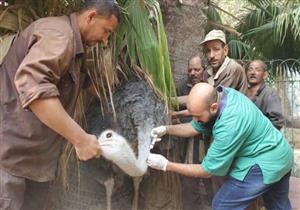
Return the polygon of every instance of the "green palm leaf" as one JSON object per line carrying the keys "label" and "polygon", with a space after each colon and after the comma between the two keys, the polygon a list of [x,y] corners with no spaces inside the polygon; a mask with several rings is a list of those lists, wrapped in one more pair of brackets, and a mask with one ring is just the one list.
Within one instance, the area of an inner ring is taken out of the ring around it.
{"label": "green palm leaf", "polygon": [[127,55],[132,65],[138,65],[149,74],[154,84],[162,95],[169,96],[175,93],[175,86],[173,80],[169,58],[167,41],[163,23],[161,11],[158,2],[154,0],[148,0],[142,1],[132,0],[130,1],[121,1],[119,2],[121,6],[125,11],[124,17],[116,33],[115,42],[115,56],[118,57],[121,53],[125,53],[125,58]]}

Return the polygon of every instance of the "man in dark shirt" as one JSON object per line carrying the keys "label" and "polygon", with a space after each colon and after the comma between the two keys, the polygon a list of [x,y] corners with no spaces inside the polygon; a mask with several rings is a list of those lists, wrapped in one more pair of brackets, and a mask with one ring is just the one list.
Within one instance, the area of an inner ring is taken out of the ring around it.
{"label": "man in dark shirt", "polygon": [[183,108],[186,108],[186,100],[189,93],[192,87],[196,84],[200,82],[203,82],[204,66],[203,59],[199,56],[201,55],[197,54],[190,59],[189,59],[188,63],[187,74],[188,78],[187,83],[185,83],[180,87],[178,89],[177,93],[179,97],[178,98],[179,105]]}
{"label": "man in dark shirt", "polygon": [[282,113],[282,109],[279,97],[276,91],[272,88],[266,85],[264,81],[267,79],[268,75],[267,69],[267,65],[261,60],[253,60],[249,65],[247,72],[247,76],[249,87],[247,91],[247,95],[249,99],[251,99],[254,103],[272,123],[279,131],[281,129],[284,123],[284,118]]}
{"label": "man in dark shirt", "polygon": [[[43,186],[48,182],[54,179],[61,150],[65,140],[73,144],[77,155],[80,160],[87,160],[102,155],[96,136],[86,133],[72,118],[77,98],[81,89],[88,86],[88,76],[84,69],[80,69],[86,46],[91,46],[97,43],[102,43],[106,44],[109,36],[116,28],[120,20],[119,7],[111,0],[86,0],[83,8],[79,11],[68,16],[42,18],[32,23],[17,37],[0,66],[0,193],[0,209],[18,210],[23,209],[23,202],[28,183],[34,182]],[[43,209],[40,205],[33,209]],[[41,198],[46,196],[39,192]],[[32,204],[36,201],[32,199]]]}

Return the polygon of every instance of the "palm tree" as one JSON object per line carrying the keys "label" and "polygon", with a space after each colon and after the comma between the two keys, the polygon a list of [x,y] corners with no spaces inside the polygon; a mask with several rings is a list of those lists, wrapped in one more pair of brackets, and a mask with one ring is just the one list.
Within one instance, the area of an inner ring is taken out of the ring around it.
{"label": "palm tree", "polygon": [[[280,70],[286,73],[291,72],[300,72],[300,66],[299,61],[294,60],[299,58],[298,53],[300,49],[300,26],[299,22],[300,18],[300,7],[299,0],[287,1],[289,0],[246,0],[250,8],[244,8],[248,11],[243,16],[239,18],[239,23],[235,28],[239,36],[231,32],[229,38],[230,40],[232,35],[234,39],[229,42],[232,53],[231,56],[238,59],[247,59],[260,58],[264,60],[275,60],[270,67],[274,74]],[[212,18],[217,16],[214,14]],[[221,23],[220,19],[216,19]]]}

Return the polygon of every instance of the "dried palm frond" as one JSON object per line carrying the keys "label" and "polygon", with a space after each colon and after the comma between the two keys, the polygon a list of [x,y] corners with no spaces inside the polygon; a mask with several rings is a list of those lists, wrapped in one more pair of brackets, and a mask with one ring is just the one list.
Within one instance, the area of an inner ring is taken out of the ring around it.
{"label": "dried palm frond", "polygon": [[0,64],[2,63],[3,59],[7,53],[16,35],[17,34],[7,34],[1,37],[0,38]]}
{"label": "dried palm frond", "polygon": [[[116,117],[112,97],[112,89],[119,84],[118,72],[122,72],[122,74],[125,74],[120,67],[118,68],[113,64],[112,53],[112,48],[104,48],[100,44],[91,49],[91,55],[89,59],[86,59],[86,64],[89,75],[91,79],[97,95],[99,99],[107,105],[107,107],[111,107],[113,111],[114,119],[116,119]],[[103,107],[100,108],[103,110]]]}
{"label": "dried palm frond", "polygon": [[22,30],[28,26],[31,22],[39,18],[36,14],[32,8],[24,5],[15,5],[7,7],[5,10],[0,10],[0,28],[5,29],[11,32],[17,32]]}

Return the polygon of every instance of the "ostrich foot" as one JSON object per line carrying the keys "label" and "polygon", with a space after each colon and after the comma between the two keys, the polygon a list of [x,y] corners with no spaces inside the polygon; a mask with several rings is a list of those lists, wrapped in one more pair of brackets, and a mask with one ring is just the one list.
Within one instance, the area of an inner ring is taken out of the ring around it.
{"label": "ostrich foot", "polygon": [[107,210],[111,210],[111,199],[113,191],[114,183],[114,179],[112,178],[107,179],[104,183],[103,183],[105,187],[106,191],[106,198],[107,206]]}
{"label": "ostrich foot", "polygon": [[140,184],[143,178],[144,177],[141,176],[137,177],[133,177],[134,191],[134,196],[133,201],[132,210],[138,210],[138,206],[139,190]]}

